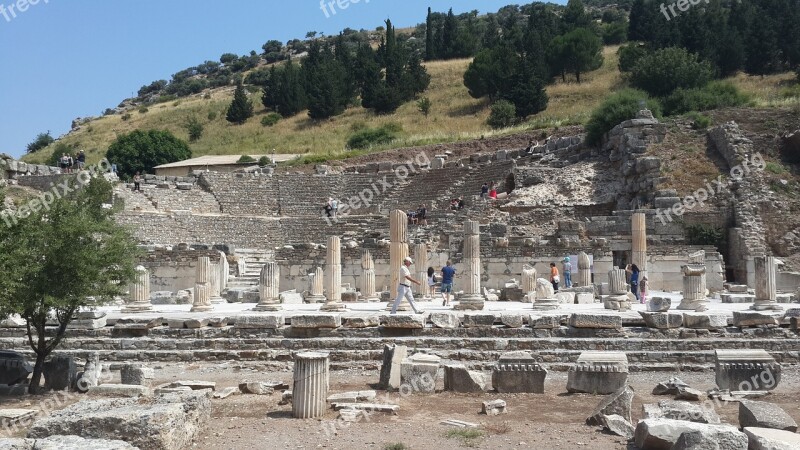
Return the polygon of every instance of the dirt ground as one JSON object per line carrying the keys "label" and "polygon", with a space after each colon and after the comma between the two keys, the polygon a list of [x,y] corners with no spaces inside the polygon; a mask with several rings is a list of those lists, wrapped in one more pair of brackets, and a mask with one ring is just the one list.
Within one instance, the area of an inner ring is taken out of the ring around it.
{"label": "dirt ground", "polygon": [[[463,448],[504,449],[517,448],[602,450],[635,448],[623,438],[602,432],[600,428],[583,425],[584,421],[604,396],[584,394],[567,394],[565,389],[567,376],[566,372],[550,372],[547,377],[544,394],[507,394],[487,393],[479,395],[443,393],[407,396],[379,391],[377,403],[392,403],[401,406],[397,416],[373,413],[365,420],[349,424],[335,420],[339,414],[330,410],[322,420],[300,420],[291,418],[291,405],[280,406],[281,392],[264,396],[235,394],[225,399],[212,399],[212,419],[197,438],[193,447],[197,449],[387,449],[440,449]],[[257,363],[228,363],[156,366],[156,383],[184,380],[216,381],[218,391],[228,387],[237,387],[241,381],[282,381],[291,386],[292,375],[290,371],[267,370]],[[650,394],[655,384],[676,375],[691,386],[706,391],[714,386],[714,373],[709,371],[676,374],[659,372],[631,373],[628,381],[636,392],[633,407],[634,424],[641,416],[641,404],[672,398]],[[779,405],[800,423],[800,367],[784,367],[780,387],[763,400]],[[379,376],[377,371],[331,372],[330,394],[351,391],[372,389]],[[479,424],[479,437],[447,436],[455,429],[439,423],[449,418]],[[500,398],[507,402],[507,414],[491,417],[480,414],[481,402]],[[727,403],[716,408],[724,423],[738,424],[738,403]],[[2,399],[3,408],[27,407],[34,408],[44,400],[29,397],[19,400]],[[405,447],[387,447],[402,443]],[[441,378],[437,390],[443,389]]]}

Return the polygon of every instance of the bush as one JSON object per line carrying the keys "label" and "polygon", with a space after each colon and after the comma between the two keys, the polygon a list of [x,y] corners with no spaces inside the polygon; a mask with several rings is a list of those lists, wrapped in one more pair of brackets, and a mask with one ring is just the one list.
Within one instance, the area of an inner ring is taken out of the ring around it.
{"label": "bush", "polygon": [[516,120],[516,108],[513,103],[506,100],[499,100],[492,105],[491,112],[487,121],[487,124],[494,129],[505,128],[514,124]]}
{"label": "bush", "polygon": [[187,143],[176,137],[168,131],[151,130],[147,131],[138,130],[119,136],[109,147],[106,156],[111,163],[117,164],[118,172],[121,176],[127,178],[131,177],[137,172],[145,173],[151,172],[155,166],[185,160],[191,158],[192,153]]}
{"label": "bush", "polygon": [[65,154],[71,155],[75,153],[75,149],[72,147],[62,142],[55,145],[51,154],[46,163],[51,166],[58,166],[61,157]]}
{"label": "bush", "polygon": [[126,113],[122,115],[121,118],[123,121],[127,121],[131,118],[131,114],[130,113]]}
{"label": "bush", "polygon": [[251,164],[257,162],[255,159],[248,155],[242,155],[237,162],[237,164]]}
{"label": "bush", "polygon": [[647,108],[651,110],[655,116],[661,116],[661,108],[659,102],[654,99],[650,99],[646,93],[642,91],[633,89],[626,89],[608,97],[603,103],[594,110],[586,126],[587,132],[587,142],[589,145],[598,146],[602,143],[603,136],[616,126],[626,120],[633,119],[641,108],[640,102],[644,101]]}
{"label": "bush", "polygon": [[641,89],[652,95],[661,97],[669,95],[678,88],[690,89],[702,87],[712,80],[714,75],[714,70],[709,62],[700,60],[697,55],[693,54],[682,48],[673,48],[662,49],[646,55],[638,60],[631,72],[631,82],[633,86]]}
{"label": "bush", "polygon": [[145,114],[150,111],[149,110],[146,106],[143,106],[139,108],[138,111],[140,114]]}
{"label": "bush", "polygon": [[351,149],[364,149],[378,145],[386,144],[396,139],[396,135],[392,127],[383,126],[379,128],[366,128],[356,132],[348,139],[347,146]]}
{"label": "bush", "polygon": [[282,118],[280,114],[273,112],[264,116],[261,120],[261,124],[266,127],[271,127],[277,124]]}
{"label": "bush", "polygon": [[32,153],[42,149],[50,145],[55,141],[51,135],[49,131],[45,133],[39,133],[34,140],[34,141],[28,144],[26,149],[27,153]]}
{"label": "bush", "polygon": [[772,162],[767,162],[765,166],[766,171],[777,175],[781,175],[787,173],[788,171],[785,167],[780,164]]}
{"label": "bush", "polygon": [[691,112],[686,116],[693,121],[692,125],[694,129],[699,130],[706,129],[711,126],[712,122],[711,118],[697,112]]}
{"label": "bush", "polygon": [[204,130],[204,125],[195,117],[193,116],[188,118],[184,126],[188,133],[190,142],[195,142],[201,138]]}
{"label": "bush", "polygon": [[271,159],[266,156],[262,156],[258,161],[258,164],[260,167],[264,167],[268,166],[273,163],[272,162]]}
{"label": "bush", "polygon": [[217,112],[215,111],[209,111],[207,116],[209,121],[212,121],[216,119],[217,117]]}
{"label": "bush", "polygon": [[683,114],[692,111],[706,111],[724,107],[731,107],[743,105],[749,103],[749,97],[738,90],[733,84],[723,81],[714,81],[701,88],[689,89],[678,88],[663,100],[664,111],[666,115],[674,115]]}
{"label": "bush", "polygon": [[382,126],[382,128],[391,133],[399,133],[403,131],[403,128],[401,124],[397,122],[388,122]]}
{"label": "bush", "polygon": [[721,251],[726,247],[726,234],[723,229],[704,224],[695,224],[687,226],[686,233],[689,245],[699,245],[714,246]]}
{"label": "bush", "polygon": [[630,72],[639,60],[648,54],[648,50],[644,45],[634,42],[620,47],[617,53],[619,61],[618,65],[620,72]]}
{"label": "bush", "polygon": [[427,118],[429,114],[431,109],[432,104],[431,100],[427,97],[422,97],[424,98],[420,98],[417,102],[417,107],[420,112]]}

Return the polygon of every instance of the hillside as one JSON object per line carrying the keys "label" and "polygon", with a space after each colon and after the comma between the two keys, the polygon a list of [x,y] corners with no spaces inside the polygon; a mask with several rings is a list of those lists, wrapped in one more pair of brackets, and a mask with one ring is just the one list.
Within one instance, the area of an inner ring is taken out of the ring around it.
{"label": "hillside", "polygon": [[[469,59],[430,62],[425,65],[432,77],[431,85],[425,94],[433,103],[429,117],[424,117],[413,102],[404,105],[393,115],[379,116],[363,108],[353,107],[340,116],[327,121],[315,122],[302,113],[282,121],[272,127],[261,126],[261,119],[267,112],[261,103],[261,91],[250,93],[251,100],[256,107],[257,115],[241,126],[230,125],[223,117],[234,90],[229,87],[211,90],[172,102],[157,104],[141,110],[134,109],[129,112],[130,118],[118,114],[100,117],[82,125],[61,139],[64,143],[87,151],[90,162],[101,159],[110,143],[119,135],[138,129],[166,129],[185,139],[189,138],[183,124],[191,117],[197,117],[205,127],[203,136],[191,145],[194,156],[256,153],[287,153],[308,154],[331,159],[344,156],[346,139],[358,128],[379,126],[388,123],[400,124],[403,130],[398,140],[375,150],[459,141],[500,134],[508,134],[527,130],[585,123],[593,109],[610,93],[623,85],[622,75],[617,68],[616,45],[604,48],[605,62],[601,69],[587,74],[580,84],[570,80],[566,83],[559,81],[546,88],[550,99],[547,110],[530,118],[526,123],[508,130],[494,131],[485,124],[489,111],[487,101],[472,99],[463,84],[463,74],[469,64]],[[798,102],[798,97],[786,99],[782,93],[792,81],[793,73],[763,77],[755,77],[741,74],[729,80],[751,95],[756,106],[780,106]],[[28,162],[44,163],[54,151],[51,146],[24,158]]]}

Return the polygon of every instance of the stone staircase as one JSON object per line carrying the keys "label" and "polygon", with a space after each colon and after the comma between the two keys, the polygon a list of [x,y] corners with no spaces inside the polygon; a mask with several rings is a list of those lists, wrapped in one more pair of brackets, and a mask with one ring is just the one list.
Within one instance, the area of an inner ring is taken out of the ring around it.
{"label": "stone staircase", "polygon": [[151,186],[142,186],[143,191],[140,192],[131,190],[133,185],[121,183],[114,188],[114,193],[115,199],[120,200],[124,202],[124,208],[126,211],[149,212],[153,213],[158,212],[157,207],[146,193],[148,190],[155,189]]}
{"label": "stone staircase", "polygon": [[266,251],[254,249],[237,249],[236,254],[239,258],[244,260],[244,272],[237,277],[232,276],[237,272],[232,272],[236,269],[231,266],[231,276],[226,290],[231,291],[235,290],[244,291],[252,290],[258,288],[261,270],[266,263],[271,259]]}

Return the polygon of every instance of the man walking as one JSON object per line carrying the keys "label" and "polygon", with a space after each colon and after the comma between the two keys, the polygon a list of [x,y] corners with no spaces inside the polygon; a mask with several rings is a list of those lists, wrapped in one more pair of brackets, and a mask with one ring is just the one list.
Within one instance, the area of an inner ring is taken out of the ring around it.
{"label": "man walking", "polygon": [[453,279],[456,271],[452,266],[452,261],[448,260],[445,267],[441,269],[442,276],[441,291],[444,297],[443,306],[448,306],[450,302],[450,294],[452,293],[453,285]]}
{"label": "man walking", "polygon": [[570,261],[570,257],[566,256],[562,262],[562,270],[564,278],[564,287],[568,288],[572,288],[571,274],[572,266]]}
{"label": "man walking", "polygon": [[413,263],[412,259],[407,257],[404,260],[400,270],[399,285],[397,290],[398,295],[394,302],[390,314],[395,316],[400,303],[404,298],[407,299],[415,314],[421,314],[423,311],[417,309],[413,296],[410,283],[421,285],[420,281],[415,280],[411,275],[409,268]]}

